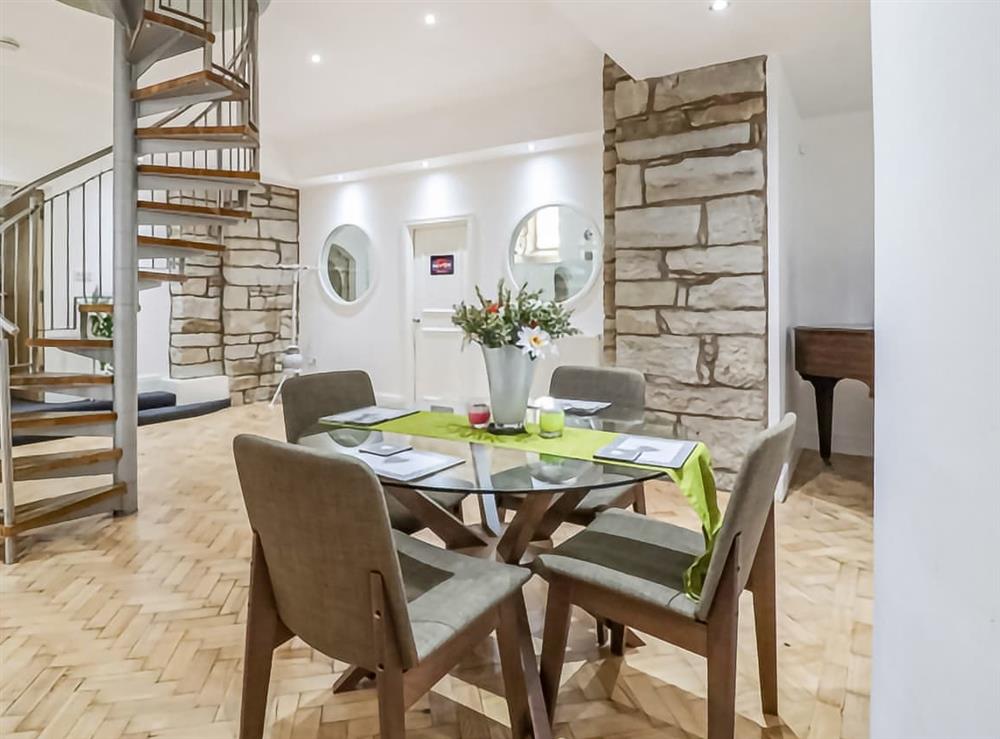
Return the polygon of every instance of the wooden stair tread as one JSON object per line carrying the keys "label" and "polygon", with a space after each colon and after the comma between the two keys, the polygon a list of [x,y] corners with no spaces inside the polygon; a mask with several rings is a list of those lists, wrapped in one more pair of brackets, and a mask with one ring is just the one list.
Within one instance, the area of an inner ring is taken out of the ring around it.
{"label": "wooden stair tread", "polygon": [[127,487],[122,483],[110,483],[108,484],[15,505],[15,523],[10,526],[0,526],[0,536],[7,537],[24,531],[59,522],[76,511],[104,500],[124,494]]}
{"label": "wooden stair tread", "polygon": [[112,385],[114,379],[112,375],[98,374],[66,373],[55,373],[41,372],[26,374],[11,374],[11,387],[22,388],[46,386],[102,385]]}
{"label": "wooden stair tread", "polygon": [[78,306],[78,311],[82,314],[94,314],[113,313],[113,304],[109,303],[80,303]]}
{"label": "wooden stair tread", "polygon": [[14,479],[16,480],[20,477],[36,475],[40,473],[56,471],[61,469],[117,460],[122,456],[122,450],[118,448],[106,448],[108,449],[78,450],[15,457],[13,461]]}
{"label": "wooden stair tread", "polygon": [[194,24],[189,23],[174,17],[158,13],[151,10],[143,10],[143,21],[149,22],[171,27],[177,30],[199,37],[204,41],[208,43],[214,43],[215,39],[215,35],[211,32]]}
{"label": "wooden stair tread", "polygon": [[114,422],[117,418],[117,414],[112,411],[84,411],[80,412],[64,411],[42,411],[34,412],[16,413],[12,415],[12,428],[15,432],[20,430],[66,426],[74,426],[83,424],[94,423]]}
{"label": "wooden stair tread", "polygon": [[163,237],[143,236],[139,235],[137,240],[138,246],[156,246],[185,249],[215,253],[224,251],[224,245],[216,243],[192,241],[188,240]]}
{"label": "wooden stair tread", "polygon": [[226,179],[235,179],[260,182],[260,171],[242,171],[218,169],[211,169],[162,165],[140,164],[137,169],[139,175],[154,175],[193,178]]}
{"label": "wooden stair tread", "polygon": [[169,282],[175,282],[180,283],[188,280],[187,275],[178,273],[143,270],[138,270],[138,280]]}
{"label": "wooden stair tread", "polygon": [[247,219],[252,217],[252,212],[221,207],[200,206],[177,203],[169,203],[139,200],[136,207],[141,209],[183,214],[206,216],[217,216],[227,218]]}
{"label": "wooden stair tread", "polygon": [[67,338],[30,338],[25,342],[29,346],[43,348],[60,348],[65,349],[72,348],[87,349],[112,348],[112,339],[97,339]]}
{"label": "wooden stair tread", "polygon": [[132,94],[132,99],[138,102],[150,100],[159,100],[196,95],[213,90],[227,90],[230,94],[226,99],[242,99],[249,94],[248,88],[231,79],[209,70],[201,70],[196,72],[135,90]]}
{"label": "wooden stair tread", "polygon": [[170,139],[217,140],[230,141],[237,143],[247,140],[255,145],[258,141],[257,133],[253,127],[248,125],[234,125],[230,126],[181,126],[143,127],[136,129],[136,138],[141,139]]}

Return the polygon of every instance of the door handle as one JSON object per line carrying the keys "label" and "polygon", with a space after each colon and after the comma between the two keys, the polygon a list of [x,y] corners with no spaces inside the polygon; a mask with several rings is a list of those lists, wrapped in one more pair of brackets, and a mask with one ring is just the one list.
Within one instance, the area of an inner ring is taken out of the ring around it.
{"label": "door handle", "polygon": [[420,324],[423,320],[419,317],[414,317],[410,320],[415,324]]}

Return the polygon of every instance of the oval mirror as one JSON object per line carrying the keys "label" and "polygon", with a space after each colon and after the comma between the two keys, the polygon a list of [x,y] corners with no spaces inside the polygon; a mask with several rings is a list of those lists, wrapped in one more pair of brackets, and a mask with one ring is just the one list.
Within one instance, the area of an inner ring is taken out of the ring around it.
{"label": "oval mirror", "polygon": [[354,303],[362,299],[369,291],[373,282],[373,250],[371,240],[367,233],[355,224],[342,224],[334,229],[326,239],[320,258],[320,276],[324,289],[335,301],[343,303]]}
{"label": "oval mirror", "polygon": [[513,281],[518,285],[526,284],[530,290],[541,290],[543,299],[565,302],[573,300],[586,292],[594,282],[601,267],[603,240],[597,225],[584,213],[569,205],[555,204],[539,207],[529,212],[520,222],[514,232],[510,246],[509,267]]}

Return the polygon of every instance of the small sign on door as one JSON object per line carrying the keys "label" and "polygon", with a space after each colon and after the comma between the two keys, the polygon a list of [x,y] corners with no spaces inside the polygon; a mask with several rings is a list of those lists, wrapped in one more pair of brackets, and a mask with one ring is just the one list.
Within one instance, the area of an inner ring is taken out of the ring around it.
{"label": "small sign on door", "polygon": [[430,273],[432,276],[447,275],[454,275],[454,254],[446,255],[430,255]]}

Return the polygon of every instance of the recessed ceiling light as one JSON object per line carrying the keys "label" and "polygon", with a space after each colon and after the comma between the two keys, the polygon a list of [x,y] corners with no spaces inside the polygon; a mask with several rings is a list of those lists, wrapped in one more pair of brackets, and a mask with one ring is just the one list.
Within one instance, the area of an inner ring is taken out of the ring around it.
{"label": "recessed ceiling light", "polygon": [[427,13],[424,17],[424,23],[428,26],[432,26],[436,25],[437,21],[436,16],[432,13]]}
{"label": "recessed ceiling light", "polygon": [[421,167],[425,169],[429,167],[429,162],[426,160],[425,160],[421,162]]}
{"label": "recessed ceiling light", "polygon": [[310,58],[311,62],[315,64],[321,63],[322,59],[321,55],[317,54],[312,54]]}
{"label": "recessed ceiling light", "polygon": [[712,0],[708,8],[713,11],[723,11],[729,7],[729,0]]}
{"label": "recessed ceiling light", "polygon": [[528,144],[528,150],[529,152],[533,152],[536,150],[536,146],[533,142]]}
{"label": "recessed ceiling light", "polygon": [[338,174],[338,175],[335,176],[335,181],[339,182],[343,180],[343,175]]}

